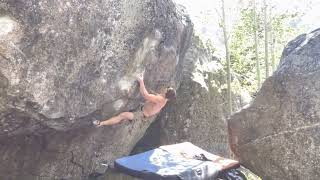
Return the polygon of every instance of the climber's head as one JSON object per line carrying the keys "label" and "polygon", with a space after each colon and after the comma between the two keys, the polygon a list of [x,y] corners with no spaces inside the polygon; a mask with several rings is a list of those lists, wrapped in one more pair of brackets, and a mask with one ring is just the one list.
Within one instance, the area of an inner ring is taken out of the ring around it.
{"label": "climber's head", "polygon": [[174,100],[176,97],[176,91],[171,87],[167,87],[165,93],[165,98],[169,100],[170,102],[170,100]]}

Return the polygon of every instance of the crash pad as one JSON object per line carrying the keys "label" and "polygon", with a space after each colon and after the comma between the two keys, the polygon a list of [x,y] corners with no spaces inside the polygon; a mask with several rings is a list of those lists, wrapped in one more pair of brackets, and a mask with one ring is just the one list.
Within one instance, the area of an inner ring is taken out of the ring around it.
{"label": "crash pad", "polygon": [[158,148],[138,154],[117,159],[115,162],[115,167],[122,172],[137,177],[144,179],[180,180],[193,180],[214,179],[218,174],[221,171],[228,168],[233,168],[240,165],[238,162],[233,160],[224,158],[210,153],[196,146],[189,142],[185,142],[177,144],[162,146]]}

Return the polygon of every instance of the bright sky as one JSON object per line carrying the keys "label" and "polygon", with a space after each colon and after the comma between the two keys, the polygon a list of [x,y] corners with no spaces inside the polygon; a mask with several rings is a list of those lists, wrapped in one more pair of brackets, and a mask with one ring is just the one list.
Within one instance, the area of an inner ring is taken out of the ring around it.
{"label": "bright sky", "polygon": [[[200,35],[205,39],[210,38],[215,43],[221,44],[222,40],[221,30],[218,25],[219,19],[218,11],[220,14],[221,0],[172,0],[175,2],[185,7],[191,18],[195,26],[195,32]],[[306,14],[301,18],[302,22],[296,25],[303,28],[306,33],[320,27],[320,0],[268,0],[268,3],[274,4],[276,12],[296,12],[304,13]],[[226,8],[226,14],[229,27],[237,20],[238,16],[238,9],[239,4],[244,4],[248,2],[248,0],[225,0]],[[262,0],[256,0],[256,2],[262,2]],[[220,43],[216,41],[220,41]]]}

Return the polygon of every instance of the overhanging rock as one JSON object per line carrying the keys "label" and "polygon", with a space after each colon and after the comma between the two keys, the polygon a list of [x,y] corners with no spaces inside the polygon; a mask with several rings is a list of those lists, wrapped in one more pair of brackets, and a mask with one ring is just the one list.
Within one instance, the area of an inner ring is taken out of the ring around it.
{"label": "overhanging rock", "polygon": [[103,120],[121,112],[137,107],[142,99],[138,92],[135,75],[145,70],[146,87],[156,91],[163,86],[179,86],[181,79],[179,73],[183,67],[184,54],[188,46],[190,37],[192,33],[192,24],[185,15],[175,9],[175,5],[170,1],[164,0],[148,1],[135,0],[131,1],[120,0],[64,1],[51,1],[41,0],[19,1],[3,0],[0,3],[0,22],[5,25],[0,27],[0,155],[2,159],[0,163],[0,179],[82,179],[99,169],[101,161],[112,161],[118,157],[129,153],[134,145],[142,135],[151,122],[139,121],[131,124],[126,123],[112,127],[93,128],[91,122],[96,119]]}

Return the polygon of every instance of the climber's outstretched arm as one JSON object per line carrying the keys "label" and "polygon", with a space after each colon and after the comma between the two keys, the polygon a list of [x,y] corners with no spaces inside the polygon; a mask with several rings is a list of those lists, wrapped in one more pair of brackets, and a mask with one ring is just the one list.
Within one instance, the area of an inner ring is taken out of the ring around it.
{"label": "climber's outstretched arm", "polygon": [[139,83],[140,87],[140,91],[141,95],[145,98],[145,100],[153,102],[155,102],[159,101],[159,97],[155,95],[151,94],[146,90],[143,78],[143,75],[141,74],[140,73],[137,77],[137,79]]}

